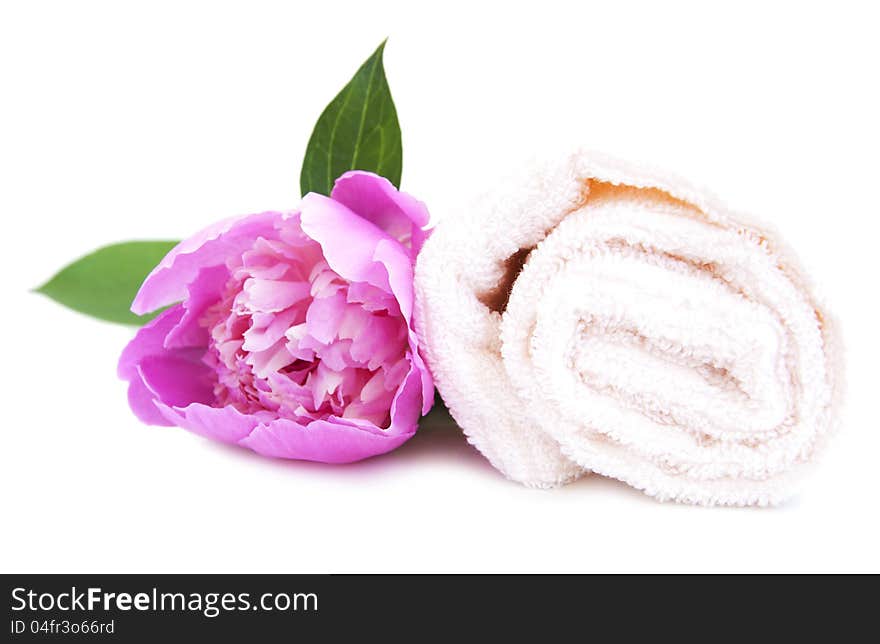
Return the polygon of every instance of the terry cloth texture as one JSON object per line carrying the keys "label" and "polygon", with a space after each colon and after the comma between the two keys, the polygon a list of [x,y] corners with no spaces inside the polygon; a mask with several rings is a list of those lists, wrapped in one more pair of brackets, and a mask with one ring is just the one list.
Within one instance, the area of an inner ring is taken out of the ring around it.
{"label": "terry cloth texture", "polygon": [[725,208],[713,198],[679,180],[581,150],[557,162],[537,164],[500,185],[471,208],[443,218],[419,256],[416,272],[416,322],[440,394],[469,440],[508,478],[534,487],[557,487],[590,471],[619,479],[659,499],[701,504],[764,505],[779,502],[792,495],[833,428],[841,387],[838,376],[840,349],[833,320],[817,300],[800,265],[775,232]]}

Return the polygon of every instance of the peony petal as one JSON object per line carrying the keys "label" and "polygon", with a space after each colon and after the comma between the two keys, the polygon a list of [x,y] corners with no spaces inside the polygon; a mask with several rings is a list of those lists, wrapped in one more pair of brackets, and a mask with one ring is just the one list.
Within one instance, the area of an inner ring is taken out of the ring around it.
{"label": "peony petal", "polygon": [[285,375],[274,373],[267,376],[267,383],[271,392],[267,397],[271,397],[280,408],[295,413],[297,409],[306,405],[313,405],[312,392],[306,387],[298,384]]}
{"label": "peony petal", "polygon": [[[422,375],[414,362],[402,385],[397,392],[391,405],[391,425],[388,430],[391,434],[415,432],[424,407],[422,385]],[[433,404],[433,390],[431,396],[431,404]]]}
{"label": "peony petal", "polygon": [[380,427],[384,427],[388,425],[389,409],[392,399],[392,395],[388,395],[369,402],[353,401],[343,410],[342,415],[345,419],[353,418],[365,420]]}
{"label": "peony petal", "polygon": [[360,363],[369,364],[371,369],[376,369],[387,360],[394,359],[402,355],[402,350],[405,346],[405,340],[407,331],[402,318],[371,316],[367,321],[362,333],[355,339],[351,346],[351,357]]}
{"label": "peony petal", "polygon": [[367,326],[371,317],[369,312],[365,310],[361,305],[349,304],[345,308],[344,315],[339,323],[338,334],[338,338],[352,340],[361,335]]}
{"label": "peony petal", "polygon": [[144,383],[139,373],[130,381],[128,391],[128,402],[131,409],[135,415],[141,422],[151,425],[172,426],[173,422],[169,421],[159,409],[155,403],[155,395]]}
{"label": "peony petal", "polygon": [[406,193],[399,191],[385,178],[369,172],[361,171],[349,171],[337,179],[331,193],[330,197],[372,223],[400,242],[412,242],[412,258],[418,253],[425,238],[422,228],[428,224],[430,217],[425,204]]}
{"label": "peony petal", "polygon": [[169,404],[188,404],[195,401],[209,403],[213,402],[213,387],[216,377],[211,369],[201,361],[205,347],[175,348],[165,348],[165,340],[168,334],[179,325],[186,312],[182,305],[177,305],[164,312],[139,330],[123,351],[118,366],[119,377],[130,382],[128,396],[130,406],[137,417],[148,424],[168,425],[168,421],[156,406],[157,401]]}
{"label": "peony petal", "polygon": [[336,390],[343,381],[343,377],[339,370],[333,369],[322,361],[313,372],[309,374],[305,387],[311,391],[313,398],[313,408],[318,409],[322,406],[326,398]]}
{"label": "peony petal", "polygon": [[311,284],[311,295],[314,297],[327,297],[334,294],[344,287],[344,283],[336,273],[327,265],[326,261],[321,261],[314,266],[309,276],[309,281]]}
{"label": "peony petal", "polygon": [[270,373],[276,372],[294,362],[296,358],[291,353],[287,347],[286,337],[283,341],[279,341],[271,347],[263,351],[248,353],[245,362],[253,368],[253,372],[256,377],[266,379]]}
{"label": "peony petal", "polygon": [[277,281],[261,279],[249,278],[244,283],[243,291],[236,298],[236,307],[240,306],[248,312],[279,312],[309,297],[310,293],[310,285],[306,282]]}
{"label": "peony petal", "polygon": [[258,316],[252,316],[253,324],[244,334],[244,342],[241,348],[246,351],[262,351],[271,347],[280,339],[285,337],[287,332],[292,328],[292,324],[300,313],[298,309],[292,308],[277,314],[268,315],[264,318],[259,317],[260,323],[266,322],[265,326],[258,326]]}
{"label": "peony petal", "polygon": [[378,241],[373,254],[373,259],[384,267],[389,286],[398,303],[401,313],[409,325],[411,321],[414,300],[413,271],[413,265],[412,261],[400,244],[386,239]]}
{"label": "peony petal", "polygon": [[385,388],[391,390],[396,390],[401,384],[409,373],[411,366],[411,360],[412,354],[408,352],[406,356],[395,363],[391,365],[387,364],[383,365],[384,381]]}
{"label": "peony petal", "polygon": [[186,311],[179,323],[168,333],[164,343],[166,348],[201,346],[207,347],[209,336],[208,330],[200,324],[200,320],[208,309],[220,300],[224,288],[229,278],[229,270],[224,266],[216,266],[200,270],[196,278],[187,288],[188,296],[182,303]]}
{"label": "peony petal", "polygon": [[309,193],[301,201],[301,224],[303,231],[320,245],[329,266],[339,275],[350,282],[366,282],[390,293],[387,271],[373,259],[373,255],[379,242],[385,240],[400,247],[402,254],[406,254],[402,246],[395,240],[370,222],[362,218],[343,205],[321,195]]}
{"label": "peony petal", "polygon": [[312,421],[307,426],[288,419],[276,419],[269,423],[259,425],[246,437],[238,443],[266,456],[333,463],[346,463],[353,462],[393,450],[410,438],[414,432],[397,434],[375,433],[333,419]]}
{"label": "peony petal", "polygon": [[326,346],[321,346],[316,349],[315,354],[322,364],[326,364],[330,368],[337,371],[342,371],[350,367],[358,366],[356,362],[352,360],[350,355],[351,341],[345,340],[343,341],[338,341]]}
{"label": "peony petal", "polygon": [[215,400],[214,392],[215,372],[200,360],[203,351],[199,350],[196,352],[190,351],[188,356],[182,351],[165,355],[145,357],[138,365],[138,372],[143,382],[156,399],[168,405],[182,407],[195,402],[211,405]]}
{"label": "peony petal", "polygon": [[420,354],[417,347],[412,354],[407,355],[412,361],[415,369],[419,376],[422,392],[422,415],[426,415],[432,408],[435,402],[434,392],[435,388],[431,373]]}
{"label": "peony petal", "polygon": [[400,316],[401,314],[399,306],[391,293],[362,282],[356,282],[349,285],[347,293],[347,301],[350,303],[358,303],[366,310],[371,312],[386,311],[392,316]]}
{"label": "peony petal", "polygon": [[400,256],[399,250],[393,244],[381,243],[376,248],[375,257],[387,268],[390,286],[400,306],[401,311],[409,326],[409,344],[412,351],[412,359],[421,381],[423,404],[422,408],[425,415],[431,409],[434,403],[434,386],[433,379],[419,352],[420,341],[415,331],[412,319],[414,298],[413,275],[412,264],[404,262]]}
{"label": "peony petal", "polygon": [[166,354],[167,350],[165,346],[165,340],[168,334],[178,325],[185,313],[184,305],[178,304],[168,309],[139,329],[134,338],[130,341],[121,354],[118,364],[117,372],[120,379],[131,381],[138,377],[137,366],[144,357]]}
{"label": "peony petal", "polygon": [[276,234],[275,225],[286,217],[282,212],[266,212],[221,220],[178,244],[147,277],[134,300],[131,310],[138,314],[144,314],[186,298],[186,287],[194,280],[201,269],[226,264],[228,259],[240,257],[260,236],[270,237]]}
{"label": "peony petal", "polygon": [[183,408],[171,407],[157,402],[157,406],[169,421],[178,426],[204,437],[227,443],[237,443],[243,438],[247,437],[260,422],[270,422],[272,416],[271,412],[263,412],[255,414],[244,414],[232,406],[216,407],[195,403]]}
{"label": "peony petal", "polygon": [[344,294],[337,294],[330,297],[316,299],[311,302],[306,314],[306,325],[309,335],[324,344],[329,344],[336,338],[342,321],[346,311],[346,302]]}

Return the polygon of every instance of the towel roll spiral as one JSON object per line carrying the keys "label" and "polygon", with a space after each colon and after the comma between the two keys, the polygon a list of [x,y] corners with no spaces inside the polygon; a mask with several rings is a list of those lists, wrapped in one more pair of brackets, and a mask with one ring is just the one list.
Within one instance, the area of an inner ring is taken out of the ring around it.
{"label": "towel roll spiral", "polygon": [[758,505],[777,503],[792,494],[833,427],[840,391],[836,325],[817,299],[800,264],[773,231],[727,209],[715,199],[681,181],[580,150],[562,160],[533,167],[492,190],[474,208],[443,218],[421,252],[416,271],[417,323],[439,391],[469,440],[507,477],[530,486],[549,487],[566,483],[590,471],[624,481],[658,498],[699,504]]}

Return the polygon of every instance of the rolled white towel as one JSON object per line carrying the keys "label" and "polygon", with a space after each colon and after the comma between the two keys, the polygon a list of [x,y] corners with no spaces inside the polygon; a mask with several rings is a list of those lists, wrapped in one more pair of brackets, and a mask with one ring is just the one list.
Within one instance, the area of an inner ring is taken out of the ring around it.
{"label": "rolled white towel", "polygon": [[679,180],[593,154],[579,151],[560,162],[538,165],[491,191],[475,208],[443,218],[419,255],[416,273],[416,321],[439,392],[468,438],[505,476],[530,486],[549,487],[568,482],[589,471],[619,479],[655,497],[699,504],[764,505],[788,498],[830,433],[840,392],[836,328],[829,314],[820,306],[799,263],[774,232],[730,212],[712,198]]}

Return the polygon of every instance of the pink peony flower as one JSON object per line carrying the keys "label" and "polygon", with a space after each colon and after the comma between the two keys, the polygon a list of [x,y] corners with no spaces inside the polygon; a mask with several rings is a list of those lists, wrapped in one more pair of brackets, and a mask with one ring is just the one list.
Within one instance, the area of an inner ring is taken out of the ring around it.
{"label": "pink peony flower", "polygon": [[418,421],[433,405],[433,382],[420,354],[419,341],[413,329],[413,264],[427,232],[428,213],[424,205],[375,174],[357,171],[339,177],[330,197],[309,193],[295,212],[264,212],[222,221],[179,243],[147,277],[131,308],[141,314],[174,304],[141,330],[122,353],[118,375],[129,382],[128,402],[136,415],[148,424],[176,425],[206,437],[244,446],[266,456],[339,463],[354,461],[395,449],[415,433]]}

